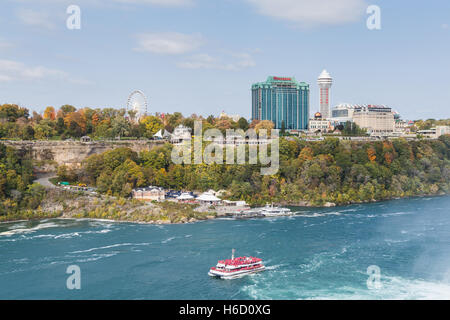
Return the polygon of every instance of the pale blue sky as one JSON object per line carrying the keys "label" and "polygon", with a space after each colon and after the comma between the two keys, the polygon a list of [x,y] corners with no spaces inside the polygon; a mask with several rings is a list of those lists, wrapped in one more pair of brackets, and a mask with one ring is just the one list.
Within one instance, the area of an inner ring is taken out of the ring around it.
{"label": "pale blue sky", "polygon": [[[385,104],[397,109],[405,119],[450,118],[450,4],[448,0],[423,1],[352,0],[117,0],[2,0],[0,6],[0,103],[18,103],[33,110],[41,111],[48,105],[72,104],[77,107],[124,107],[129,93],[138,88],[148,95],[150,112],[169,112],[180,111],[186,114],[218,115],[221,111],[251,117],[251,83],[265,80],[269,75],[292,76],[311,85],[311,113],[318,109],[318,93],[316,79],[325,67],[335,80],[332,89],[332,105],[342,102],[365,104]],[[81,30],[67,30],[66,25],[66,8],[71,3],[81,7]],[[371,3],[381,7],[381,30],[368,31],[366,9]]]}

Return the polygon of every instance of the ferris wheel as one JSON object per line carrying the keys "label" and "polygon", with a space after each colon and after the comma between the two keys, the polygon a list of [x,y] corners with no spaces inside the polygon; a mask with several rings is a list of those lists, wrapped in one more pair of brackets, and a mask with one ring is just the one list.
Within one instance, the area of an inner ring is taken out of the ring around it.
{"label": "ferris wheel", "polygon": [[147,114],[147,99],[145,95],[142,91],[138,90],[135,90],[129,95],[127,103],[127,108],[126,110],[128,114],[130,111],[134,111],[136,113],[134,118],[138,119]]}

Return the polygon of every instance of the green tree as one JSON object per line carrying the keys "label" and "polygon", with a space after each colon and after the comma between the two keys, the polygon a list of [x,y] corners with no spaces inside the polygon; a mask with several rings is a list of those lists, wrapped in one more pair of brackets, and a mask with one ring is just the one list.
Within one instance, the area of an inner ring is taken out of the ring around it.
{"label": "green tree", "polygon": [[128,136],[131,131],[131,128],[129,123],[124,117],[118,116],[113,119],[111,123],[112,127],[112,131],[115,137],[116,136],[121,137]]}
{"label": "green tree", "polygon": [[238,128],[244,130],[242,131],[247,131],[249,127],[249,123],[248,122],[245,118],[241,117],[238,121]]}
{"label": "green tree", "polygon": [[150,138],[161,129],[164,127],[162,122],[160,118],[155,116],[148,116],[146,117],[142,118],[140,124],[143,132],[144,132],[143,136]]}

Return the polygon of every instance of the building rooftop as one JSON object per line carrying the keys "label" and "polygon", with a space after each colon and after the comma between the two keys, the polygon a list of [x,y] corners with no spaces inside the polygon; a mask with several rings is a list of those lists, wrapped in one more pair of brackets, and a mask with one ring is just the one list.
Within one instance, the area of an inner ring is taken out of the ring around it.
{"label": "building rooftop", "polygon": [[332,79],[330,75],[327,71],[327,70],[324,69],[321,74],[320,73],[319,79]]}
{"label": "building rooftop", "polygon": [[160,187],[152,186],[147,186],[149,187],[146,187],[136,188],[132,190],[136,192],[143,191],[164,191],[164,189]]}
{"label": "building rooftop", "polygon": [[355,111],[356,113],[361,112],[392,112],[392,108],[382,105],[365,105],[363,106],[359,106],[355,107]]}
{"label": "building rooftop", "polygon": [[290,86],[303,89],[309,89],[309,84],[308,84],[304,82],[299,82],[294,78],[296,77],[287,77],[269,76],[265,82],[259,82],[252,85],[252,89],[263,88],[268,88],[282,86]]}
{"label": "building rooftop", "polygon": [[200,195],[197,199],[197,200],[202,201],[209,201],[216,202],[214,201],[219,201],[222,200],[218,198],[211,193],[209,192],[204,192],[204,193]]}

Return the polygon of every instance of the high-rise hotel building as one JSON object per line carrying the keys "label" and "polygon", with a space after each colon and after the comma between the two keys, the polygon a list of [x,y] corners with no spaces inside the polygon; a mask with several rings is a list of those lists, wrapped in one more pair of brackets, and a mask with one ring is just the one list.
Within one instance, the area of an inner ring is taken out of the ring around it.
{"label": "high-rise hotel building", "polygon": [[320,114],[321,112],[323,118],[326,119],[330,118],[330,89],[332,85],[332,79],[329,73],[325,70],[323,70],[318,79],[318,83],[320,92],[319,91],[320,107]]}
{"label": "high-rise hotel building", "polygon": [[304,82],[298,82],[292,77],[281,77],[269,76],[267,80],[268,81],[252,84],[252,119],[261,120],[271,120],[274,124],[276,129],[281,129],[284,121],[285,129],[307,130],[309,115],[309,85]]}

